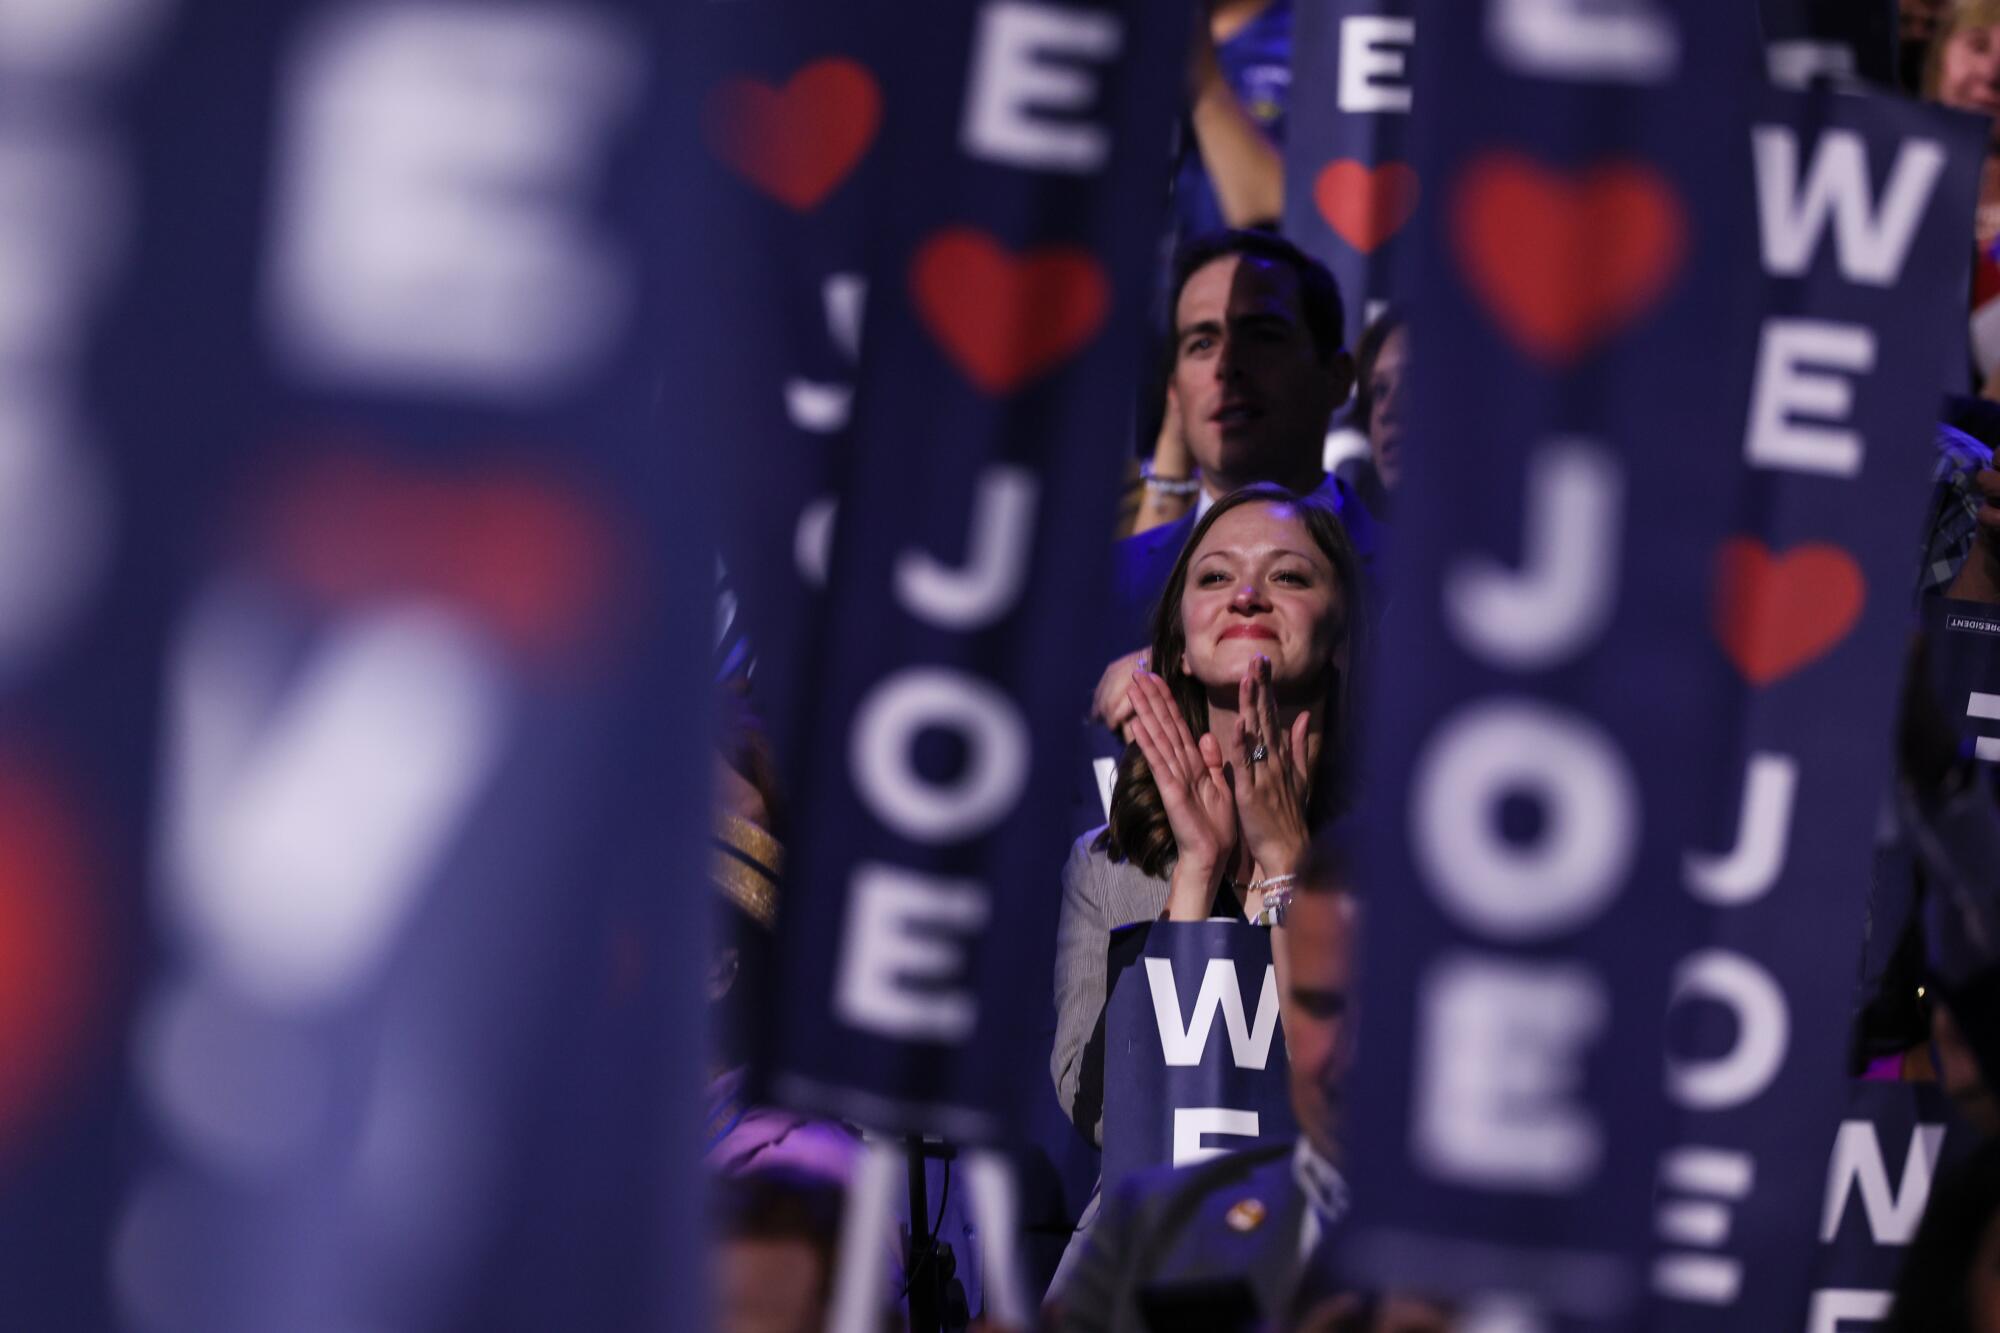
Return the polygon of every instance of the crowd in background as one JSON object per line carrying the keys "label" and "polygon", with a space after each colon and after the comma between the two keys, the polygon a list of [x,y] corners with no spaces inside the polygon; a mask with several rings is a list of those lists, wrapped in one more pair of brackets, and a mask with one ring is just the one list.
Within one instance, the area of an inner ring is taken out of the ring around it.
{"label": "crowd in background", "polygon": [[[1046,1313],[1058,1328],[1233,1327],[1224,1311],[1210,1324],[1151,1324],[1140,1294],[1151,1278],[1244,1261],[1224,1245],[1231,1228],[1278,1236],[1279,1260],[1257,1272],[1256,1292],[1302,1326],[1416,1330],[1448,1327],[1450,1313],[1413,1296],[1314,1289],[1311,1254],[1345,1211],[1337,1093],[1352,1044],[1345,989],[1365,894],[1328,855],[1353,788],[1355,719],[1366,712],[1370,631],[1393,609],[1395,498],[1406,474],[1402,423],[1411,383],[1422,394],[1421,332],[1395,306],[1375,310],[1351,348],[1342,336],[1353,295],[1279,233],[1293,7],[1290,0],[1215,0],[1192,45],[1177,162],[1163,190],[1157,377],[1136,414],[1124,506],[1105,535],[1116,542],[1115,581],[1090,664],[1098,679],[1079,747],[1074,846],[1049,894],[1062,897],[1048,1077],[1072,1133],[1094,1142],[1102,1135],[1106,940],[1121,924],[1228,917],[1272,927],[1300,1142],[1094,1193],[1065,1226]],[[721,1326],[734,1330],[817,1329],[827,1314],[843,1191],[860,1147],[853,1129],[742,1103],[740,1066],[782,893],[783,798],[749,691],[732,691],[720,764],[717,879],[724,923],[709,984],[720,1034],[706,1150],[718,1174]],[[1919,643],[1905,692],[1896,777],[1902,853],[1879,859],[1852,1041],[1856,1076],[1943,1083],[1969,1124],[2000,1133],[1988,1071],[2000,1072],[2000,1012],[1991,988],[2000,954],[2000,828],[1989,773],[1967,755],[1925,688]],[[1988,159],[1972,236],[1965,378],[1942,386],[1935,440],[1909,442],[1908,463],[1934,478],[1929,512],[1909,515],[1914,595],[2000,605],[2000,155]],[[1893,1316],[1898,1329],[2000,1329],[2000,1147],[1990,1143],[1936,1189]],[[1898,68],[1908,93],[1991,118],[2000,138],[2000,0],[1904,0]],[[948,1189],[920,1201],[924,1253],[893,1247],[894,1327],[921,1283],[941,1328],[975,1322],[982,1308],[977,1260]],[[1293,1210],[1268,1226],[1218,1206],[1255,1179]]]}

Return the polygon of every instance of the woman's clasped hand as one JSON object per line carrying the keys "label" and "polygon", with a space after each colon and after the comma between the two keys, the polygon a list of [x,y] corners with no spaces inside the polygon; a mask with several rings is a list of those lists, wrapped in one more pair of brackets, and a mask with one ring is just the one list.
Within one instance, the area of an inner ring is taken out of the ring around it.
{"label": "woman's clasped hand", "polygon": [[1214,734],[1193,737],[1163,677],[1143,669],[1134,672],[1135,740],[1152,771],[1178,852],[1167,913],[1172,920],[1207,917],[1219,879],[1234,860],[1261,879],[1294,873],[1311,840],[1306,807],[1320,740],[1309,711],[1299,711],[1288,728],[1282,724],[1271,684],[1271,660],[1260,653],[1247,664],[1239,684],[1239,710],[1224,747]]}

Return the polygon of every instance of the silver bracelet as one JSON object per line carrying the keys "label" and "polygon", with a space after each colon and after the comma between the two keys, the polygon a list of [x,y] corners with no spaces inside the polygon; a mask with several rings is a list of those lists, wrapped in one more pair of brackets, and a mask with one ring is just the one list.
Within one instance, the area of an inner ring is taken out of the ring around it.
{"label": "silver bracelet", "polygon": [[1286,882],[1282,884],[1275,884],[1266,892],[1261,902],[1258,916],[1254,919],[1257,925],[1268,927],[1282,926],[1293,899],[1293,892],[1289,884],[1295,876],[1275,877]]}
{"label": "silver bracelet", "polygon": [[1150,461],[1141,461],[1139,470],[1142,483],[1147,489],[1161,494],[1179,496],[1195,494],[1201,487],[1198,477],[1176,478],[1163,478],[1155,474]]}

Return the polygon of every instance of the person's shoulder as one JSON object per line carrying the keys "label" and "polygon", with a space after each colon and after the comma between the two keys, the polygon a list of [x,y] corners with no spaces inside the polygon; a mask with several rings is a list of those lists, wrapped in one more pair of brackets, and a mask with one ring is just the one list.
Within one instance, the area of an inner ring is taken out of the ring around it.
{"label": "person's shoulder", "polygon": [[1166,552],[1169,561],[1177,554],[1195,526],[1195,517],[1191,512],[1178,519],[1122,538],[1115,545],[1116,560],[1121,568],[1157,560]]}

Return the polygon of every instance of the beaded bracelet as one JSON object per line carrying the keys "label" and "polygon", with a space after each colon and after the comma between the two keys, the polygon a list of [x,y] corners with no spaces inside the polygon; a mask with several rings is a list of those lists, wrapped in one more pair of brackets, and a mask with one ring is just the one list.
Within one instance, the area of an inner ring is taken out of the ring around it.
{"label": "beaded bracelet", "polygon": [[1195,494],[1200,488],[1200,482],[1196,477],[1170,478],[1156,476],[1150,461],[1141,461],[1140,466],[1140,475],[1143,485],[1149,490],[1166,495],[1183,496]]}
{"label": "beaded bracelet", "polygon": [[1289,886],[1292,876],[1277,877],[1288,883],[1276,886],[1264,894],[1255,923],[1260,926],[1271,927],[1282,926],[1293,898],[1293,892]]}

